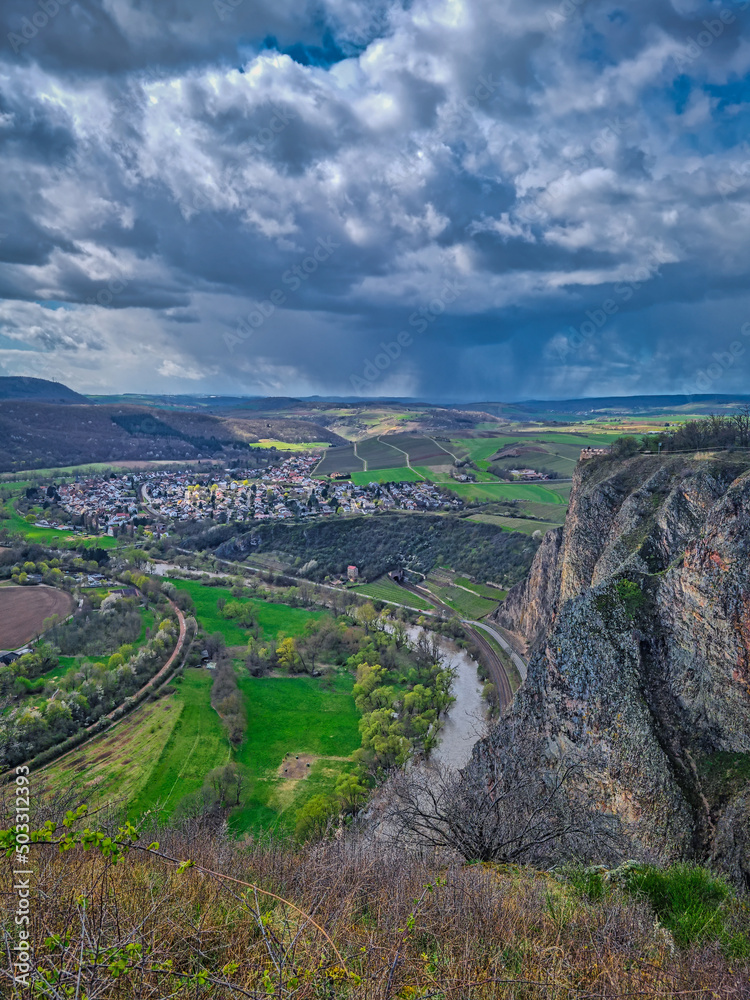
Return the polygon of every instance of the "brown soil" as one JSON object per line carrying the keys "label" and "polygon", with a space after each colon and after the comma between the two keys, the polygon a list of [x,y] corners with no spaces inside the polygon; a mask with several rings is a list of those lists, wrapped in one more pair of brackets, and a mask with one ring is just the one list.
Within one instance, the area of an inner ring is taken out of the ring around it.
{"label": "brown soil", "polygon": [[283,760],[279,768],[278,773],[279,777],[285,780],[299,780],[304,779],[309,776],[312,765],[317,758],[313,755],[300,755],[297,759],[294,754]]}
{"label": "brown soil", "polygon": [[72,596],[60,590],[42,585],[38,586],[14,586],[0,588],[0,649],[5,650],[17,649],[34,639],[41,629],[44,619],[54,614],[58,614],[62,618],[70,614],[74,603]]}

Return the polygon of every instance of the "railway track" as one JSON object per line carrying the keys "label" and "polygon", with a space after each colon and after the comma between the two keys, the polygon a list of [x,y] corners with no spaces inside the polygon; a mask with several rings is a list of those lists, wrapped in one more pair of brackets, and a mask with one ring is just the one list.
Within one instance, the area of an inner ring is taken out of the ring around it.
{"label": "railway track", "polygon": [[[492,646],[482,634],[465,620],[460,621],[467,636],[477,647],[481,652],[492,681],[498,690],[502,710],[509,706],[513,699],[513,693],[504,664]],[[435,606],[437,610],[443,612],[452,617],[456,617],[456,611],[439,601],[430,591],[410,584],[400,583],[399,586],[408,591],[423,598],[427,597]]]}

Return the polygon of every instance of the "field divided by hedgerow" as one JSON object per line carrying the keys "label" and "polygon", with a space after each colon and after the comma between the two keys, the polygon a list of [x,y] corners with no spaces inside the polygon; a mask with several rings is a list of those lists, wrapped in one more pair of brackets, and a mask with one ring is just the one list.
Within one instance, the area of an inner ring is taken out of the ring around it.
{"label": "field divided by hedgerow", "polygon": [[150,809],[159,809],[165,816],[171,814],[182,797],[200,789],[206,773],[231,760],[231,748],[219,716],[211,705],[210,695],[214,675],[202,669],[187,669],[175,683],[177,697],[182,704],[181,712],[161,752],[139,793],[131,803],[128,810],[129,815],[137,817]]}

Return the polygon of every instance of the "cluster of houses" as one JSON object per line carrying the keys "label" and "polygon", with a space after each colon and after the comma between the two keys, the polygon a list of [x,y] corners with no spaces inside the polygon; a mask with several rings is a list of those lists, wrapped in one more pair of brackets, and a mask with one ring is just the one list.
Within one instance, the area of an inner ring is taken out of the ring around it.
{"label": "cluster of houses", "polygon": [[88,529],[120,534],[148,521],[192,521],[210,517],[221,521],[278,520],[338,514],[374,513],[380,510],[433,510],[462,506],[461,500],[446,494],[430,483],[418,482],[353,484],[349,481],[323,481],[312,477],[321,455],[313,453],[291,455],[274,468],[251,471],[246,478],[232,478],[230,473],[218,480],[188,472],[148,472],[113,478],[94,478],[59,487],[59,504]]}
{"label": "cluster of houses", "polygon": [[[139,501],[132,477],[128,476],[114,477],[96,477],[57,487],[59,505],[82,524],[87,530],[111,534],[120,534],[124,530],[133,533],[134,523],[139,514]],[[40,520],[39,525],[45,526]]]}
{"label": "cluster of houses", "polygon": [[507,471],[515,478],[522,481],[545,481],[551,478],[549,475],[530,468],[526,468],[520,469],[512,468]]}

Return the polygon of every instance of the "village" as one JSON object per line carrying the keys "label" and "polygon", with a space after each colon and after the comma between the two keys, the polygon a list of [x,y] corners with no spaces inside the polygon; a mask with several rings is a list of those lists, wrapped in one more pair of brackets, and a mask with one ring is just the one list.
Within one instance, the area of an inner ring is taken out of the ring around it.
{"label": "village", "polygon": [[[139,526],[148,532],[165,533],[165,521],[187,522],[210,518],[221,523],[306,518],[329,515],[370,514],[386,510],[410,511],[456,509],[462,506],[461,500],[428,482],[376,483],[357,485],[348,480],[329,481],[313,478],[313,471],[321,458],[316,452],[290,456],[273,468],[241,474],[236,470],[225,470],[223,476],[198,475],[191,471],[134,473],[95,477],[56,487],[57,505],[73,525],[109,535],[134,534]],[[60,527],[54,519],[40,519],[39,526]]]}

